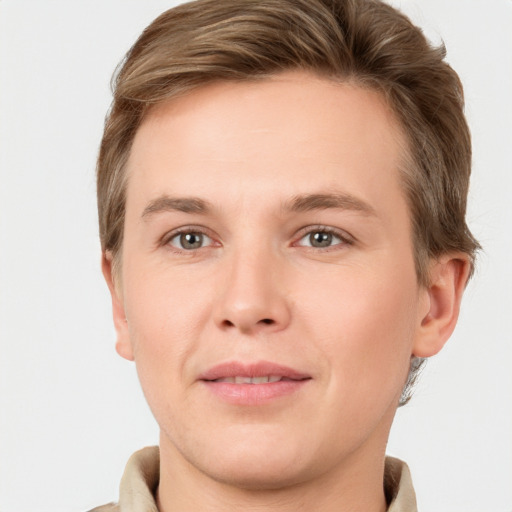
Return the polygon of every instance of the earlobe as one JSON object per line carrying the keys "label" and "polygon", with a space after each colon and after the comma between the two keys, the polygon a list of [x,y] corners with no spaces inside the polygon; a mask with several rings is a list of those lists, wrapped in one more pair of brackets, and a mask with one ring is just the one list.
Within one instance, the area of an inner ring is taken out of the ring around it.
{"label": "earlobe", "polygon": [[134,361],[133,349],[131,344],[128,327],[128,323],[126,317],[123,300],[119,286],[116,284],[113,269],[112,255],[109,250],[102,253],[102,272],[110,292],[112,305],[113,320],[117,335],[116,346],[116,350],[120,356],[128,360]]}
{"label": "earlobe", "polygon": [[425,291],[428,305],[426,313],[422,313],[413,349],[413,356],[425,358],[433,356],[440,351],[453,332],[458,319],[461,301],[470,271],[470,264],[467,255],[461,253],[444,255],[432,263],[430,274],[430,283]]}

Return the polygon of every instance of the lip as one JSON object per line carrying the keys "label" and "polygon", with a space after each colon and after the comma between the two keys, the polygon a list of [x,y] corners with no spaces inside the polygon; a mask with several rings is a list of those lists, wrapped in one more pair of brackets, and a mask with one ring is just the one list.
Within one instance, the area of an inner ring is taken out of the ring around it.
{"label": "lip", "polygon": [[302,372],[296,370],[292,368],[266,361],[262,361],[249,363],[244,363],[235,361],[231,361],[214,366],[199,376],[199,380],[210,381],[222,378],[226,378],[239,376],[252,378],[257,377],[261,377],[269,375],[279,375],[288,379],[295,380],[301,380],[311,378],[311,376]]}
{"label": "lip", "polygon": [[[253,363],[246,363],[231,361],[214,366],[200,375],[197,379],[203,383],[208,390],[221,399],[235,405],[258,405],[267,403],[298,392],[305,384],[311,380],[311,376],[289,367],[266,361],[261,361]],[[223,379],[237,377],[255,378],[266,376],[279,376],[286,380],[258,384],[246,383],[237,384],[223,381],[219,382],[218,379]]]}

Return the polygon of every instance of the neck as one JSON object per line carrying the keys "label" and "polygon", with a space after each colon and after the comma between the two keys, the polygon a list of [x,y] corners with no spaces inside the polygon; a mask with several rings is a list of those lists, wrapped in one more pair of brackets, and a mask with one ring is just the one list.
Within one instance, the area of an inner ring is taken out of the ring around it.
{"label": "neck", "polygon": [[160,445],[161,462],[160,473],[160,483],[157,494],[157,504],[160,512],[177,512],[185,510],[200,510],[206,512],[229,512],[243,510],[254,512],[295,512],[312,510],[326,512],[385,512],[387,508],[383,487],[384,469],[384,453],[385,441],[382,449],[376,450],[374,446],[362,447],[364,454],[357,450],[336,467],[323,474],[275,488],[265,488],[249,489],[216,480],[186,461],[170,442],[162,434]]}

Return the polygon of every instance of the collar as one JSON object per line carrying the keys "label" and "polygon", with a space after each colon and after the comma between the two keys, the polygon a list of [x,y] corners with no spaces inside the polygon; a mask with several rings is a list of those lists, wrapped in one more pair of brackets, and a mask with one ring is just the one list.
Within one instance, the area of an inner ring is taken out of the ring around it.
{"label": "collar", "polygon": [[[96,512],[158,512],[154,496],[159,480],[159,469],[160,459],[158,447],[154,446],[142,449],[133,454],[128,462],[120,484],[120,495],[119,504],[106,508],[100,507]],[[389,503],[388,512],[417,512],[416,500],[409,469],[406,463],[396,458],[386,456],[385,465],[384,484],[386,497]]]}

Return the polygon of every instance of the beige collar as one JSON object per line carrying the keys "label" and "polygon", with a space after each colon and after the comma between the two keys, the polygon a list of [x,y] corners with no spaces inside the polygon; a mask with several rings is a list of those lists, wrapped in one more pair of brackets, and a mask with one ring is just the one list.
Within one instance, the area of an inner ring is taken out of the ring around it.
{"label": "beige collar", "polygon": [[[120,484],[120,495],[119,504],[106,505],[95,509],[89,512],[158,512],[154,497],[159,479],[159,450],[157,446],[144,448],[132,455],[128,462]],[[416,500],[410,473],[406,464],[398,459],[386,456],[384,485],[386,494],[390,504],[387,512],[417,512]]]}

